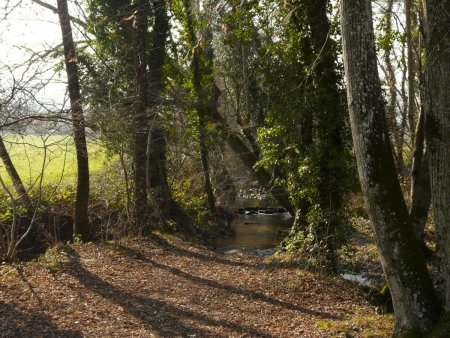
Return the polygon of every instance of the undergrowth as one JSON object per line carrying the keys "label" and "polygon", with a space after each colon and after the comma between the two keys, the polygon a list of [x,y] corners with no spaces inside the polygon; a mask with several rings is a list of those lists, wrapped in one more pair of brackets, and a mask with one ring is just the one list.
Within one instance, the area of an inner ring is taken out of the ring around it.
{"label": "undergrowth", "polygon": [[46,252],[33,262],[34,264],[47,270],[51,272],[56,272],[65,268],[71,264],[75,256],[76,251],[71,245],[67,244],[60,243],[48,249]]}

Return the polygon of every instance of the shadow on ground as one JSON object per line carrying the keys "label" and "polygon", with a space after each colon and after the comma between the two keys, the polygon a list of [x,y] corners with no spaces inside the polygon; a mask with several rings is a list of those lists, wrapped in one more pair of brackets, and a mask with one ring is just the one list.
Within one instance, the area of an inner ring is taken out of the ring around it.
{"label": "shadow on ground", "polygon": [[[146,296],[137,295],[117,287],[93,274],[81,265],[79,257],[75,253],[72,257],[73,263],[67,272],[74,277],[86,288],[124,309],[124,311],[139,320],[145,328],[165,337],[181,335],[211,336],[225,328],[229,331],[244,335],[263,337],[273,337],[273,336],[254,327],[231,321],[212,318],[202,313],[188,309],[180,308],[166,302]],[[325,319],[343,319],[331,314],[304,308],[292,303],[270,297],[262,293],[208,279],[183,271],[178,268],[161,263],[149,258],[139,250],[125,245],[116,244],[115,251],[120,254],[144,263],[155,269],[163,270],[175,276],[200,286],[217,289],[226,297],[234,295],[238,295],[246,301],[254,301],[266,303],[270,306],[282,307],[289,310]],[[160,239],[157,243],[153,242],[148,244],[158,245],[168,252],[175,253],[200,260],[221,264],[241,265],[240,262],[236,262],[219,257],[209,256],[179,248]]]}
{"label": "shadow on ground", "polygon": [[4,303],[0,300],[0,337],[52,337],[83,338],[84,336],[81,332],[73,330],[63,330],[55,326],[51,317],[40,311],[27,311],[20,309],[19,305],[8,303]]}
{"label": "shadow on ground", "polygon": [[[77,279],[83,286],[95,293],[121,307],[129,314],[137,319],[147,328],[156,332],[159,336],[166,337],[173,337],[181,335],[194,335],[198,337],[211,336],[215,333],[209,331],[207,327],[222,327],[238,333],[261,337],[273,337],[273,336],[249,326],[246,326],[224,320],[217,320],[196,312],[176,307],[165,302],[148,297],[133,294],[118,288],[95,275],[81,266],[78,256],[73,256],[73,265],[67,272]],[[198,325],[192,325],[192,321],[198,322]]]}

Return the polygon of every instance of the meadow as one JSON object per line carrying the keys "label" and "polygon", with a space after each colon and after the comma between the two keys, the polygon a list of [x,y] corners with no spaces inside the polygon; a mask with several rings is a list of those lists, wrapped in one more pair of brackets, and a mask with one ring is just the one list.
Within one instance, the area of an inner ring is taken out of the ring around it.
{"label": "meadow", "polygon": [[[70,135],[29,135],[25,136],[17,135],[3,135],[3,139],[12,160],[24,184],[28,186],[35,184],[43,172],[43,184],[55,183],[60,181],[69,183],[75,181],[77,170],[75,149],[73,139]],[[88,140],[89,166],[91,174],[101,171],[106,166],[107,160],[105,149],[95,140]],[[8,175],[2,162],[0,168],[0,174],[6,183],[10,183]]]}

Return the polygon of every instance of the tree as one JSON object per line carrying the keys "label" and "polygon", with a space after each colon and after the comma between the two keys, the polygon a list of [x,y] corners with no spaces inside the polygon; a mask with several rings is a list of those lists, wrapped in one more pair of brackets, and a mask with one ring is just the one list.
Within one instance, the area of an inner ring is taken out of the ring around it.
{"label": "tree", "polygon": [[[95,63],[95,73],[88,71],[84,89],[89,95],[89,103],[94,107],[92,116],[102,131],[102,139],[110,150],[133,158],[131,168],[133,172],[135,222],[143,226],[147,225],[150,215],[155,216],[154,220],[164,227],[167,219],[184,219],[183,224],[187,223],[182,210],[176,203],[172,195],[171,187],[168,182],[167,158],[167,121],[165,117],[166,88],[167,40],[170,26],[167,11],[168,2],[164,0],[157,0],[136,2],[130,1],[113,2],[102,0],[94,0],[89,3],[89,32],[96,37],[92,44],[94,52],[91,56]],[[103,81],[106,85],[98,89],[98,81]],[[133,109],[133,119],[129,118],[130,109]]]}
{"label": "tree", "polygon": [[5,145],[2,137],[0,135],[0,157],[8,173],[13,184],[19,199],[23,207],[27,209],[31,210],[32,204],[27,192],[17,171],[10,157]]}
{"label": "tree", "polygon": [[[157,206],[165,216],[167,218],[180,216],[183,213],[176,203],[173,198],[171,189],[168,183],[167,162],[167,144],[165,128],[160,116],[158,109],[162,102],[161,96],[165,87],[163,66],[164,66],[166,54],[166,42],[169,28],[169,24],[167,15],[166,0],[154,0],[153,5],[154,23],[150,38],[149,73],[148,107],[150,111],[150,128],[147,147],[147,177],[148,191],[155,199]],[[186,219],[181,222],[185,223]]]}
{"label": "tree", "polygon": [[430,253],[424,241],[424,232],[428,216],[431,200],[430,176],[429,169],[429,150],[425,148],[425,107],[422,106],[419,117],[415,135],[415,145],[414,149],[411,173],[411,198],[410,215],[412,224],[416,234],[416,236],[425,254]]}
{"label": "tree", "polygon": [[[203,171],[204,187],[207,196],[208,204],[211,213],[216,217],[216,211],[215,198],[212,186],[211,179],[208,156],[206,126],[209,117],[208,102],[210,99],[208,91],[203,86],[203,79],[210,74],[206,74],[209,68],[203,64],[209,62],[205,57],[201,44],[204,32],[200,32],[198,25],[200,22],[199,18],[196,21],[195,13],[199,12],[200,8],[196,8],[195,4],[187,0],[183,0],[183,5],[185,13],[185,25],[186,33],[192,57],[190,68],[192,73],[192,92],[194,100],[194,110],[197,112],[196,121],[202,167]],[[196,38],[199,32],[201,36],[200,39]]]}
{"label": "tree", "polygon": [[440,308],[431,280],[414,234],[397,176],[386,124],[386,114],[381,92],[381,85],[378,75],[374,36],[372,24],[371,0],[343,0],[340,6],[344,64],[346,80],[348,104],[350,115],[352,133],[360,180],[383,268],[392,296],[396,321],[395,332],[414,330],[421,332],[428,332],[438,319]]}
{"label": "tree", "polygon": [[[281,182],[283,174],[278,170],[272,170],[257,163],[261,160],[260,143],[256,138],[257,130],[264,126],[265,107],[267,98],[262,88],[264,85],[261,76],[260,54],[259,49],[263,39],[254,23],[258,12],[263,8],[258,6],[257,2],[243,2],[235,0],[229,2],[221,10],[219,5],[214,10],[219,12],[224,11],[219,20],[221,25],[226,28],[216,33],[218,37],[214,42],[208,43],[209,49],[214,44],[215,50],[214,64],[217,70],[214,78],[221,79],[217,83],[221,99],[229,109],[218,106],[217,101],[212,106],[212,119],[219,127],[226,142],[248,170],[265,190],[271,193],[280,205],[287,209],[290,213],[294,215],[294,208],[288,192]],[[211,16],[217,15],[214,11]]]}
{"label": "tree", "polygon": [[[10,157],[7,149],[4,143],[3,137],[0,136],[0,157],[11,180],[15,189],[22,206],[31,211],[32,204],[24,185]],[[0,111],[3,115],[3,108],[12,102],[16,93],[17,89],[14,85],[13,87],[8,95],[0,101]],[[3,88],[0,88],[0,93],[3,94]],[[15,79],[14,79],[13,83],[15,83]],[[10,69],[11,76],[12,73]]]}
{"label": "tree", "polygon": [[450,13],[450,0],[424,0],[424,27],[426,42],[426,77],[425,81],[427,114],[425,117],[426,135],[429,147],[430,175],[432,201],[433,205],[437,249],[440,263],[439,267],[442,285],[441,289],[445,311],[450,313],[450,186],[450,61],[450,37],[449,33]]}
{"label": "tree", "polygon": [[134,164],[135,200],[135,212],[136,222],[138,227],[143,226],[145,221],[145,215],[148,210],[146,179],[146,168],[147,158],[146,154],[147,148],[148,122],[147,110],[148,98],[148,75],[147,71],[148,57],[147,51],[148,19],[148,1],[144,0],[137,0],[134,5],[133,22],[132,26],[133,28],[134,67],[135,84],[136,88],[134,106]]}
{"label": "tree", "polygon": [[407,43],[407,59],[408,81],[408,105],[407,103],[408,110],[407,114],[410,134],[411,143],[411,147],[414,148],[415,140],[415,125],[416,105],[415,101],[416,95],[415,96],[416,78],[416,64],[415,60],[416,58],[414,50],[413,25],[413,19],[414,15],[413,10],[413,0],[404,0],[405,16],[405,31]]}
{"label": "tree", "polygon": [[84,117],[82,103],[78,70],[78,60],[73,39],[69,13],[68,11],[67,0],[58,0],[57,2],[59,19],[62,35],[64,51],[65,65],[67,76],[69,96],[73,123],[73,129],[77,160],[77,190],[74,215],[73,232],[75,236],[80,236],[82,240],[87,240],[90,232],[88,214],[89,192],[89,177],[88,154],[86,141]]}
{"label": "tree", "polygon": [[292,1],[292,5],[297,7],[296,15],[300,15],[297,11],[304,9],[306,16],[306,25],[310,28],[309,41],[305,42],[308,47],[312,63],[308,65],[311,69],[310,79],[305,80],[313,92],[314,121],[313,132],[316,135],[311,146],[317,154],[317,173],[319,178],[317,182],[317,200],[311,199],[312,204],[317,203],[322,214],[314,227],[314,231],[317,235],[317,241],[323,243],[326,250],[326,266],[331,270],[337,273],[337,256],[336,252],[338,244],[337,235],[340,229],[340,219],[339,215],[342,211],[343,197],[346,190],[345,179],[348,166],[347,162],[349,158],[347,150],[344,145],[345,111],[342,92],[339,88],[341,77],[337,70],[336,42],[330,36],[331,28],[327,13],[328,1],[306,1]]}
{"label": "tree", "polygon": [[[384,74],[388,94],[387,112],[388,128],[391,135],[394,147],[394,155],[396,159],[396,165],[399,170],[403,170],[404,165],[403,150],[403,135],[404,137],[403,124],[406,119],[402,116],[397,116],[398,97],[398,93],[402,94],[397,87],[395,69],[394,65],[396,56],[394,46],[395,38],[398,34],[393,28],[394,0],[387,0],[386,7],[381,10],[383,15],[378,25],[380,32],[377,41],[378,48],[383,51],[383,62],[382,67]],[[399,119],[402,126],[400,129],[397,121]],[[404,80],[402,76],[402,88],[403,86]]]}
{"label": "tree", "polygon": [[[227,33],[227,44],[233,46],[233,39],[246,43],[256,35],[260,42],[256,52],[256,60],[250,63],[259,94],[258,103],[252,113],[257,124],[258,146],[261,150],[257,165],[273,175],[274,183],[288,192],[288,198],[297,208],[297,219],[285,246],[289,251],[307,249],[316,260],[331,270],[337,271],[336,250],[344,238],[342,201],[348,187],[350,157],[346,129],[346,115],[342,85],[342,76],[337,58],[337,45],[332,37],[334,29],[329,20],[330,9],[328,1],[292,1],[276,1],[264,6],[245,4],[255,13],[253,17],[241,9],[238,0],[236,13],[243,17],[239,22],[246,22],[248,27],[234,24],[236,32]],[[252,25],[256,20],[260,24],[253,34]],[[239,102],[236,94],[235,102]]]}

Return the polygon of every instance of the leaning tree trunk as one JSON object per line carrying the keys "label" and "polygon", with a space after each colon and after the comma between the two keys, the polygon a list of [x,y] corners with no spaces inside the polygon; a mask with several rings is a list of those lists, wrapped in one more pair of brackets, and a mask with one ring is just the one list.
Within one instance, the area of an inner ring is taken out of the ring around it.
{"label": "leaning tree trunk", "polygon": [[258,157],[252,152],[241,138],[231,129],[226,120],[222,117],[217,109],[212,109],[212,120],[220,126],[224,135],[225,140],[232,150],[239,158],[244,166],[249,170],[263,187],[285,208],[294,216],[294,209],[289,197],[289,194],[280,186],[274,184],[271,174],[259,166],[255,168],[255,166],[258,161]]}
{"label": "leaning tree trunk", "polygon": [[[218,101],[221,93],[215,84],[212,68],[214,57],[214,51],[212,47],[212,36],[211,32],[206,31],[203,37],[205,38],[205,58],[210,66],[206,75],[212,80],[208,85],[211,91],[210,96],[210,101],[207,105],[211,116],[211,120],[219,125],[224,139],[234,153],[238,156],[242,163],[248,170],[258,181],[280,204],[293,215],[294,209],[290,201],[288,193],[280,186],[275,184],[272,175],[261,167],[255,167],[259,159],[259,149],[252,139],[252,133],[242,130],[238,133],[231,129],[227,121],[220,113],[218,107]],[[250,148],[246,145],[250,143]],[[242,127],[241,123],[237,123]]]}
{"label": "leaning tree trunk", "polygon": [[425,82],[427,113],[425,124],[430,156],[430,178],[438,254],[440,262],[440,275],[443,280],[442,292],[445,310],[450,313],[450,36],[449,32],[450,14],[450,0],[424,0],[424,7],[426,50],[427,61],[425,70],[426,78]]}
{"label": "leaning tree trunk", "polygon": [[148,88],[147,65],[147,42],[148,20],[148,4],[146,0],[137,0],[135,3],[135,8],[133,28],[134,62],[134,66],[136,91],[136,99],[134,103],[134,159],[135,209],[136,227],[133,231],[139,231],[144,226],[147,216],[148,208],[146,182],[147,145],[148,119],[146,110],[147,106],[147,92]]}
{"label": "leaning tree trunk", "polygon": [[85,125],[81,98],[79,78],[77,63],[78,62],[74,45],[68,9],[67,0],[58,0],[57,3],[59,18],[62,34],[65,60],[65,64],[68,81],[68,87],[71,110],[73,122],[74,139],[77,159],[77,188],[73,228],[74,236],[80,236],[82,240],[86,240],[89,236],[90,230],[88,216],[89,186],[89,176],[88,155],[85,131]]}
{"label": "leaning tree trunk", "polygon": [[431,280],[414,234],[398,179],[387,129],[384,103],[378,73],[372,18],[371,0],[342,0],[340,6],[344,64],[346,79],[348,103],[350,114],[351,126],[361,185],[366,202],[382,265],[391,292],[396,322],[394,331],[416,330],[420,332],[429,331],[437,320],[440,311]]}
{"label": "leaning tree trunk", "polygon": [[0,156],[8,174],[19,197],[20,203],[21,201],[22,206],[29,210],[32,208],[32,204],[28,194],[18,173],[13,163],[12,162],[8,152],[6,148],[2,137],[0,135]]}

